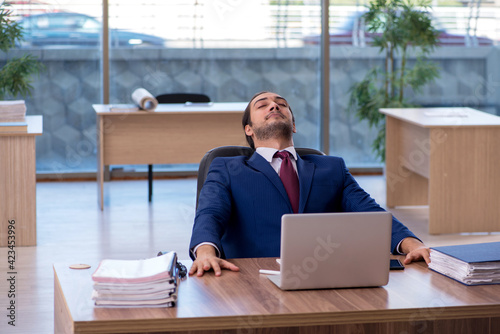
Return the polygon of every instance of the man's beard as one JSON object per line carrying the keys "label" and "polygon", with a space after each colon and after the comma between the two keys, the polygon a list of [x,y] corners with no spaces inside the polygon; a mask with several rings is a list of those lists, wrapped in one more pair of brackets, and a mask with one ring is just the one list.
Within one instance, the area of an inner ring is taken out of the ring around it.
{"label": "man's beard", "polygon": [[284,138],[291,139],[293,132],[293,125],[285,121],[276,121],[258,128],[253,128],[256,139],[263,141],[264,140],[268,140],[272,138]]}

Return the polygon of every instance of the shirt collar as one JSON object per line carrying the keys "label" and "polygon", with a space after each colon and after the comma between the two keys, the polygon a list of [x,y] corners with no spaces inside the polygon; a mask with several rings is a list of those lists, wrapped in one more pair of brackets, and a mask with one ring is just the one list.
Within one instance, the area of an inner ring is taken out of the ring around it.
{"label": "shirt collar", "polygon": [[[275,153],[278,151],[277,149],[265,147],[258,147],[257,149],[256,147],[256,152],[260,154],[263,157],[269,162],[271,162]],[[292,146],[286,148],[283,150],[290,152],[293,156],[296,161],[297,159],[297,154],[294,147]]]}

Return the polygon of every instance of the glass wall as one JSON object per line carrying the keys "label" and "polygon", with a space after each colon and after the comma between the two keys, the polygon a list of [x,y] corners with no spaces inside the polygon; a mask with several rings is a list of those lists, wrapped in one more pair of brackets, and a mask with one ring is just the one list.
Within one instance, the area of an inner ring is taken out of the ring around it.
{"label": "glass wall", "polygon": [[[134,1],[111,0],[109,4],[110,27],[156,36],[165,40],[163,48],[150,49],[112,47],[110,53],[110,103],[131,102],[130,95],[137,87],[144,87],[155,96],[166,93],[202,93],[208,95],[213,102],[247,102],[256,92],[267,90],[278,92],[289,100],[294,111],[298,130],[294,142],[298,146],[319,148],[318,130],[319,126],[319,48],[304,48],[301,38],[315,28],[319,27],[320,9],[319,1],[310,1],[309,5],[290,5],[283,1],[272,2],[266,1],[145,1],[139,8]],[[154,166],[156,170],[168,166]]]}
{"label": "glass wall", "polygon": [[[500,106],[498,96],[500,88],[495,82],[500,79],[500,72],[497,72],[499,56],[500,22],[492,18],[500,18],[500,10],[495,3],[481,4],[477,2],[434,1],[431,12],[435,27],[440,30],[439,45],[428,59],[437,64],[440,76],[434,83],[423,87],[422,92],[407,91],[405,96],[411,103],[425,107],[470,107],[500,115]],[[359,2],[355,5],[349,1],[344,1],[344,5],[340,5],[341,0],[331,1],[330,16],[330,154],[344,157],[348,166],[362,168],[381,167],[382,163],[375,155],[371,146],[376,137],[378,130],[370,128],[367,121],[360,121],[348,108],[351,87],[362,80],[371,69],[384,67],[384,54],[369,44],[374,34],[368,32],[361,15],[367,11],[366,2]],[[409,63],[414,64],[417,55],[410,51]],[[399,66],[397,54],[395,67]]]}
{"label": "glass wall", "polygon": [[[216,0],[145,0],[140,2],[129,0],[109,0],[109,103],[128,103],[134,88],[144,87],[154,95],[172,92],[205,93],[215,102],[246,101],[256,92],[263,90],[277,91],[289,100],[295,113],[298,132],[295,137],[296,146],[321,148],[320,127],[326,121],[329,125],[329,154],[344,156],[349,167],[381,167],[370,147],[376,132],[347,112],[349,91],[353,84],[362,79],[369,70],[383,61],[377,49],[369,45],[353,22],[365,9],[364,4],[348,0],[330,1],[330,8],[329,119],[322,119],[320,108],[320,67],[321,0]],[[103,102],[101,37],[103,4],[97,0],[75,1],[47,0],[43,2],[35,1],[12,2],[15,16],[26,29],[25,39],[18,48],[0,56],[2,65],[10,57],[32,52],[45,66],[44,72],[34,78],[32,95],[26,98],[28,115],[44,115],[44,134],[37,139],[37,169],[39,173],[96,173],[96,140],[95,111],[91,105]],[[455,41],[461,41],[456,45],[439,47],[431,57],[440,65],[440,78],[419,94],[409,93],[416,103],[426,106],[468,106],[498,114],[500,103],[500,55],[498,45],[500,33],[500,9],[492,2],[475,8],[452,2],[438,3],[433,8],[433,14],[445,34]],[[155,170],[168,169],[172,166],[157,166]],[[136,171],[146,166],[133,166]]]}
{"label": "glass wall", "polygon": [[68,172],[96,171],[96,124],[92,104],[100,102],[102,98],[100,42],[102,5],[100,0],[86,0],[84,1],[24,1],[20,4],[12,3],[13,13],[24,29],[24,40],[18,49],[14,49],[7,53],[7,57],[14,57],[29,53],[33,54],[44,64],[44,69],[39,76],[33,77],[32,88],[32,95],[25,98],[28,115],[43,115],[43,135],[36,138],[37,172],[42,173],[50,172],[59,176]]}

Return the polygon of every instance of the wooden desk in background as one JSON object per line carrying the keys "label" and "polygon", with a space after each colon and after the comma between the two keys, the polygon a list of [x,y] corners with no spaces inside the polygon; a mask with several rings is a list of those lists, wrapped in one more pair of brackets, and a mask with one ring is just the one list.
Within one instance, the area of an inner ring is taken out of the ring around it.
{"label": "wooden desk in background", "polygon": [[[224,271],[222,276],[217,278],[211,272],[201,277],[189,277],[181,282],[178,294],[178,305],[173,308],[147,308],[131,309],[95,308],[91,299],[92,287],[91,275],[96,267],[86,270],[72,270],[66,265],[59,264],[54,266],[55,294],[55,333],[180,333],[184,332],[195,333],[293,333],[325,334],[334,333],[434,333],[438,334],[479,333],[500,333],[500,285],[467,286],[429,270],[423,262],[408,265],[403,271],[391,271],[388,286],[376,288],[342,289],[295,291],[282,291],[264,276],[259,274],[259,269],[279,269],[274,258],[231,260],[242,269],[238,272]],[[189,267],[191,262],[181,261]]]}
{"label": "wooden desk in background", "polygon": [[37,242],[36,239],[36,145],[35,136],[41,135],[43,131],[43,121],[42,116],[26,116],[26,121],[28,124],[27,132],[0,132],[0,235],[5,236],[0,239],[0,247],[8,246],[7,236],[9,220],[15,220],[15,246],[35,246]]}
{"label": "wooden desk in background", "polygon": [[499,171],[500,161],[500,117],[468,108],[411,108],[407,109],[380,109],[381,113],[386,114],[386,163],[387,207],[411,205],[429,205],[429,234],[472,232],[493,232],[500,231],[500,175]]}
{"label": "wooden desk in background", "polygon": [[104,174],[104,165],[161,164],[199,163],[205,153],[215,147],[229,145],[247,145],[241,123],[242,115],[247,103],[214,103],[207,106],[176,104],[160,104],[154,112],[137,111],[127,112],[110,111],[110,105],[93,105],[97,115],[98,157],[97,177],[98,185],[98,199],[101,210],[104,205],[104,194],[103,190]]}

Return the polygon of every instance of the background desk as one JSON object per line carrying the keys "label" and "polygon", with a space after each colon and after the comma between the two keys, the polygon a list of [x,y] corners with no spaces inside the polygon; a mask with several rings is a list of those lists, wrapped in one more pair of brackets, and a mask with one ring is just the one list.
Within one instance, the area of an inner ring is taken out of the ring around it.
{"label": "background desk", "polygon": [[247,145],[241,123],[241,118],[247,103],[214,103],[209,106],[187,106],[183,104],[160,104],[154,112],[137,111],[129,112],[122,112],[110,111],[110,105],[93,105],[97,115],[98,155],[98,197],[99,205],[103,210],[104,201],[103,197],[104,166],[115,164],[129,165],[134,164],[160,164],[199,163],[205,153],[214,147],[228,145]]}
{"label": "background desk", "polygon": [[173,308],[110,309],[95,308],[91,299],[92,286],[91,275],[96,267],[83,271],[69,269],[67,265],[55,265],[55,333],[153,333],[223,333],[309,333],[313,334],[334,333],[437,333],[441,334],[478,333],[500,333],[500,285],[468,287],[429,270],[424,263],[411,264],[403,271],[391,271],[388,286],[377,288],[345,289],[294,291],[281,291],[263,275],[258,274],[259,268],[278,269],[274,258],[261,259],[240,259],[232,261],[242,269],[238,273],[226,271],[218,279],[211,272],[201,278],[189,277],[180,283],[178,305]]}
{"label": "background desk", "polygon": [[42,116],[27,116],[25,121],[29,124],[27,132],[0,132],[0,233],[3,237],[0,240],[0,247],[4,247],[8,245],[7,240],[8,220],[15,220],[15,246],[32,246],[36,245],[36,146],[35,136],[41,135],[43,131],[43,123]]}
{"label": "background desk", "polygon": [[429,205],[429,234],[500,231],[500,117],[468,108],[423,108],[419,109],[380,109],[386,116],[386,160],[387,206],[391,207],[407,205]]}

